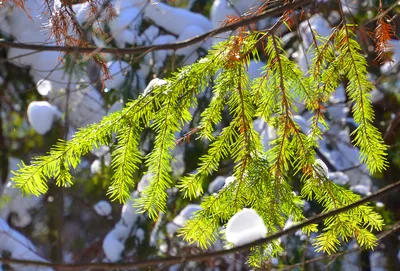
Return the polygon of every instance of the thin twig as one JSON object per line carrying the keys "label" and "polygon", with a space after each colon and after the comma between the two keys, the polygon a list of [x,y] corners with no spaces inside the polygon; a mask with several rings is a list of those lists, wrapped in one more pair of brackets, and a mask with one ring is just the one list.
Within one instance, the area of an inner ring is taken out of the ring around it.
{"label": "thin twig", "polygon": [[[289,10],[295,9],[313,2],[316,0],[300,0],[295,2],[267,10],[259,15],[252,17],[246,18],[240,21],[224,26],[218,28],[184,41],[175,43],[146,46],[142,46],[131,48],[101,48],[98,53],[124,54],[147,53],[160,50],[175,50],[195,44],[201,41],[222,33],[235,30],[239,28],[266,18],[279,15],[283,12]],[[11,42],[6,40],[0,39],[0,47],[25,49],[43,51],[73,52],[76,50],[81,53],[90,53],[99,49],[96,47],[81,47],[59,46],[50,46]]]}
{"label": "thin twig", "polygon": [[[306,265],[312,263],[322,261],[322,260],[341,257],[348,254],[358,252],[365,250],[365,248],[363,247],[357,247],[359,248],[355,248],[341,252],[334,254],[315,258],[289,266],[285,266],[284,268],[276,269],[279,271],[285,271],[293,269],[297,267]],[[396,232],[400,229],[400,222],[397,222],[384,232],[378,235],[378,238],[377,243],[378,243],[385,238],[392,234]]]}

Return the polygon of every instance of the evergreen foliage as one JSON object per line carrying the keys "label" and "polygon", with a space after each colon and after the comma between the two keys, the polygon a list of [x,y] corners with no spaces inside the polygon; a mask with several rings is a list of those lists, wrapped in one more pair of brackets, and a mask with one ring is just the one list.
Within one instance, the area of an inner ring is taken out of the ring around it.
{"label": "evergreen foliage", "polygon": [[[327,179],[316,163],[315,149],[322,135],[322,127],[328,128],[324,118],[324,103],[345,78],[348,82],[346,89],[353,104],[353,114],[358,126],[354,133],[354,144],[360,148],[362,161],[366,163],[371,172],[382,171],[386,166],[385,153],[387,148],[379,131],[373,125],[374,116],[369,93],[373,86],[367,77],[366,62],[350,26],[344,26],[326,39],[317,38],[322,42],[315,50],[315,54],[308,74],[304,75],[297,65],[288,58],[278,37],[269,34],[264,52],[268,60],[261,77],[251,81],[247,72],[251,52],[253,58],[258,59],[257,46],[261,33],[244,33],[214,47],[207,56],[196,63],[182,68],[163,84],[153,88],[150,92],[127,104],[125,108],[104,118],[100,123],[91,125],[78,131],[70,141],[61,141],[45,156],[35,158],[30,165],[25,165],[14,173],[13,183],[27,194],[39,195],[47,192],[47,179],[54,178],[59,186],[69,186],[73,184],[70,170],[78,166],[81,157],[99,145],[111,145],[116,134],[112,166],[114,173],[108,194],[113,201],[126,202],[135,186],[133,174],[144,161],[152,177],[149,185],[135,204],[155,220],[161,211],[165,213],[168,195],[166,190],[174,185],[171,173],[172,151],[176,144],[176,135],[192,118],[188,108],[196,106],[198,96],[216,76],[211,102],[201,115],[198,140],[210,141],[208,152],[199,159],[197,172],[181,178],[176,185],[184,196],[193,199],[204,195],[203,184],[207,177],[217,171],[221,162],[228,158],[233,160],[235,180],[217,193],[202,197],[202,207],[180,232],[184,239],[205,248],[214,243],[221,227],[236,213],[245,207],[254,209],[263,219],[269,234],[279,231],[290,217],[296,223],[304,220],[301,199],[316,200],[327,212],[359,200],[359,196]],[[360,245],[371,248],[375,245],[376,238],[373,231],[382,229],[383,219],[366,204],[352,210],[325,220],[323,227],[314,244],[317,249],[328,253],[335,252],[340,242],[355,237]],[[253,127],[253,119],[259,117],[276,129],[278,137],[270,143],[269,151],[265,151],[258,134]],[[279,240],[253,249],[249,261],[253,266],[259,266],[264,258],[282,252]],[[304,104],[308,110],[313,112],[308,133],[303,133],[294,118],[298,103]],[[140,136],[144,128],[151,128],[156,134],[153,150],[144,158],[139,150]],[[302,174],[302,187],[301,196],[294,195],[289,182],[293,177],[293,172]],[[220,130],[223,110],[229,111],[231,122]],[[319,231],[316,224],[302,230],[308,234]]]}

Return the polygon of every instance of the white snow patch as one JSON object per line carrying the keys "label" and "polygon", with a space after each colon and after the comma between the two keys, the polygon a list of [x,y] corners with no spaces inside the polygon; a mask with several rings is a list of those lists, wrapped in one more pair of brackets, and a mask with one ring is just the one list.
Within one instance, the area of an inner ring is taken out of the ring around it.
{"label": "white snow patch", "polygon": [[336,183],[336,184],[343,185],[347,184],[349,181],[349,176],[344,173],[340,171],[336,172],[329,173],[329,179]]}
{"label": "white snow patch", "polygon": [[131,193],[131,200],[124,204],[121,213],[121,218],[115,226],[106,236],[103,242],[103,249],[105,254],[107,258],[110,262],[115,262],[120,259],[121,255],[125,248],[125,242],[126,240],[134,230],[135,222],[137,222],[140,215],[136,213],[136,209],[133,206],[133,200],[138,199],[138,192]]}
{"label": "white snow patch", "polygon": [[139,192],[143,192],[150,183],[150,182],[152,175],[153,174],[150,173],[143,175],[137,186],[137,191]]}
{"label": "white snow patch", "polygon": [[56,117],[60,117],[61,114],[56,108],[46,101],[34,101],[29,104],[27,110],[28,120],[32,127],[38,134],[43,135],[50,131],[52,127],[54,121]]}
{"label": "white snow patch", "polygon": [[189,204],[183,209],[182,209],[178,216],[177,216],[173,219],[173,223],[180,227],[182,227],[186,221],[190,219],[193,215],[196,212],[203,209],[199,206],[201,205],[193,204]]}
{"label": "white snow patch", "polygon": [[105,110],[104,101],[99,92],[91,85],[86,88],[79,90],[81,96],[79,105],[78,103],[75,108],[74,114],[72,119],[72,112],[70,112],[71,120],[75,123],[77,127],[85,126],[94,123],[98,123],[106,114]]}
{"label": "white snow patch", "polygon": [[329,178],[329,172],[328,168],[324,162],[320,159],[316,159],[315,164],[314,162],[315,168],[315,169],[320,176],[316,176],[319,177],[323,176],[321,177]]}
{"label": "white snow patch", "polygon": [[276,139],[277,137],[276,129],[275,129],[267,124],[262,118],[258,118],[253,122],[254,128],[260,135],[264,146],[265,151],[266,150],[270,149],[269,142],[272,140]]}
{"label": "white snow patch", "polygon": [[120,88],[123,84],[126,78],[126,75],[131,69],[130,65],[127,62],[123,61],[109,61],[108,63],[107,61],[107,66],[112,77],[112,79],[110,80],[105,81],[105,87],[111,90],[112,89],[116,89]]}
{"label": "white snow patch", "polygon": [[[168,55],[171,55],[173,52],[173,50],[159,50],[157,51],[150,53],[152,54],[147,54],[145,57],[145,63],[150,66],[153,66],[151,70],[155,73],[158,73],[160,69],[164,68],[164,63],[166,60]],[[176,37],[172,35],[161,35],[157,37],[156,37],[153,42],[152,44],[154,45],[167,44],[172,43],[176,41]],[[142,69],[142,64],[141,67]]]}
{"label": "white snow patch", "polygon": [[98,215],[103,216],[109,216],[111,214],[112,210],[112,208],[111,204],[107,201],[103,200],[101,200],[94,205],[94,209]]}
{"label": "white snow patch", "polygon": [[222,176],[218,176],[209,184],[208,191],[210,194],[215,193],[216,193],[224,187],[225,183],[226,177]]}
{"label": "white snow patch", "polygon": [[114,19],[108,22],[108,25],[115,41],[118,47],[122,48],[126,46],[126,44],[135,44],[137,40],[137,33],[142,20],[142,15],[140,9],[131,5],[122,7],[120,3],[125,2],[125,3],[130,2],[125,0],[123,1],[118,1],[115,8],[117,15]]}
{"label": "white snow patch", "polygon": [[[313,43],[313,36],[309,24],[311,25],[312,30],[317,32],[319,36],[324,37],[329,36],[331,32],[331,28],[328,21],[320,14],[317,14],[312,16],[309,20],[302,22],[299,27],[300,34],[302,38],[303,44],[299,46],[297,53],[297,60],[302,70],[305,72],[307,71],[311,61],[313,57],[313,49],[308,50]],[[318,41],[317,39],[317,43],[321,43]]]}
{"label": "white snow patch", "polygon": [[234,15],[239,16],[251,10],[251,9],[260,5],[260,1],[258,0],[215,0],[211,8],[210,13],[211,20],[214,28],[221,26],[223,22],[227,19],[227,15],[228,16]]}
{"label": "white snow patch", "polygon": [[104,239],[103,244],[103,250],[105,254],[105,255],[111,262],[115,262],[119,260],[121,256],[121,254],[125,248],[125,245],[120,241],[113,236],[114,234],[114,230],[110,232],[109,232]]}
{"label": "white snow patch", "polygon": [[102,145],[90,151],[92,154],[99,158],[103,157],[105,155],[110,152],[110,147],[108,146]]}
{"label": "white snow patch", "polygon": [[48,80],[43,79],[38,81],[36,86],[37,86],[38,93],[43,96],[47,96],[51,91],[52,89],[52,85],[50,81]]}
{"label": "white snow patch", "polygon": [[97,159],[93,161],[90,167],[90,170],[92,174],[95,174],[100,172],[101,170],[101,161],[98,159]]}
{"label": "white snow patch", "polygon": [[152,44],[154,40],[159,34],[160,30],[157,26],[151,25],[145,30],[143,32],[140,36],[141,38],[144,42],[144,44],[148,45]]}
{"label": "white snow patch", "polygon": [[235,182],[236,178],[234,176],[230,176],[225,179],[225,183],[223,187],[224,188],[225,188],[230,185],[230,184]]}
{"label": "white snow patch", "polygon": [[252,209],[245,208],[233,216],[229,221],[227,225],[226,232],[226,237],[227,241],[237,246],[243,245],[265,237],[267,233],[267,231],[262,218],[258,215],[256,211]]}
{"label": "white snow patch", "polygon": [[144,16],[150,19],[157,25],[161,27],[176,35],[180,35],[187,26],[191,25],[195,25],[201,28],[205,31],[211,30],[212,26],[211,22],[204,16],[200,14],[191,12],[187,10],[180,8],[176,8],[160,2],[152,1],[152,4],[146,6],[144,13]]}
{"label": "white snow patch", "polygon": [[142,243],[144,241],[145,237],[145,232],[142,228],[138,228],[135,234],[135,235],[139,242],[140,243]]}
{"label": "white snow patch", "polygon": [[367,195],[371,194],[370,188],[362,184],[357,184],[359,185],[350,186],[350,190],[352,190],[354,192],[363,196],[367,196]]}
{"label": "white snow patch", "polygon": [[[31,196],[22,196],[20,190],[16,188],[13,188],[13,184],[10,179],[12,174],[10,172],[7,178],[7,182],[2,186],[0,191],[0,195],[11,198],[8,202],[0,208],[0,218],[7,220],[11,212],[17,214],[12,220],[12,224],[18,227],[23,228],[29,225],[32,221],[32,217],[29,212],[29,210],[36,207],[40,203],[41,197]],[[21,165],[21,161],[18,159],[10,156],[9,161],[9,172],[13,171],[17,171],[19,169],[18,165]]]}
{"label": "white snow patch", "polygon": [[[5,220],[0,218],[0,253],[7,251],[11,254],[9,258],[24,260],[29,260],[43,262],[47,262],[37,252],[35,247],[32,242],[28,240],[25,236],[9,227]],[[32,271],[36,270],[47,271],[53,270],[54,269],[44,267],[30,266],[15,264],[10,264],[12,269],[20,271]]]}
{"label": "white snow patch", "polygon": [[145,96],[149,94],[155,87],[161,86],[167,84],[167,81],[166,81],[162,79],[156,78],[151,80],[146,88],[143,92],[144,97]]}

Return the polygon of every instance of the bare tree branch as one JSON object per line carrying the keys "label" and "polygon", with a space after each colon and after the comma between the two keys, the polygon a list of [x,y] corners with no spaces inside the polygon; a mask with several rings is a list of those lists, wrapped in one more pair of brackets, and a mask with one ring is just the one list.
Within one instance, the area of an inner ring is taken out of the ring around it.
{"label": "bare tree branch", "polygon": [[124,269],[148,267],[160,264],[169,265],[190,261],[202,261],[213,258],[247,250],[252,247],[268,243],[283,236],[291,234],[309,225],[318,223],[328,218],[347,211],[361,205],[378,199],[390,193],[392,193],[400,188],[400,181],[399,181],[381,189],[374,193],[356,202],[341,208],[336,209],[327,213],[323,213],[315,216],[301,223],[276,233],[267,237],[242,246],[235,247],[230,249],[213,252],[208,252],[195,255],[179,256],[146,260],[129,263],[96,263],[74,264],[66,264],[48,263],[35,261],[11,259],[0,258],[0,262],[8,264],[18,264],[56,268],[58,270],[73,270],[92,269],[99,268],[103,270]]}
{"label": "bare tree branch", "polygon": [[[327,259],[335,259],[351,253],[359,252],[365,250],[365,248],[363,247],[359,247],[341,252],[334,254],[315,258],[302,262],[292,265],[284,267],[276,270],[281,271],[285,271],[290,270],[297,267],[320,261]],[[394,233],[396,233],[399,229],[400,231],[400,222],[398,222],[393,225],[389,227],[389,229],[382,233],[378,235],[378,238],[377,242],[378,242],[389,236]],[[278,265],[274,267],[278,268]]]}
{"label": "bare tree branch", "polygon": [[284,11],[296,9],[316,1],[314,0],[298,0],[298,1],[290,3],[274,8],[268,10],[258,15],[243,19],[241,21],[224,26],[218,28],[184,41],[168,44],[146,46],[142,46],[131,48],[108,48],[86,47],[51,46],[22,43],[11,42],[0,38],[0,47],[9,48],[16,48],[29,50],[46,51],[71,52],[77,51],[80,53],[91,53],[95,51],[99,53],[107,53],[121,55],[125,54],[146,53],[162,50],[175,50],[195,44],[201,41],[222,33],[235,30],[243,26],[245,26],[266,18],[281,15]]}

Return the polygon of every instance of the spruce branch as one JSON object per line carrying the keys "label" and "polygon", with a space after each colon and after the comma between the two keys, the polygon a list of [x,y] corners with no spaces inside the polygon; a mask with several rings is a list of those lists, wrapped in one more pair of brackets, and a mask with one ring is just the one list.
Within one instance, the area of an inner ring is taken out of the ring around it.
{"label": "spruce branch", "polygon": [[170,265],[191,261],[204,261],[213,258],[231,254],[247,250],[252,247],[265,244],[284,236],[295,233],[297,231],[310,225],[318,223],[324,220],[350,210],[354,208],[376,200],[381,198],[400,189],[400,180],[398,182],[391,184],[366,197],[346,206],[331,211],[326,213],[322,213],[308,219],[285,230],[280,231],[267,237],[250,243],[245,245],[239,246],[229,249],[213,252],[207,252],[195,255],[179,256],[164,258],[147,260],[130,263],[96,263],[74,264],[63,264],[24,260],[0,258],[0,262],[7,263],[21,264],[29,266],[36,266],[56,268],[62,270],[70,270],[72,271],[86,269],[96,269],[100,268],[104,270],[121,269],[137,268],[153,266],[161,264]]}
{"label": "spruce branch", "polygon": [[123,128],[117,137],[118,141],[115,151],[113,153],[114,157],[113,157],[111,166],[114,171],[107,194],[110,196],[111,200],[118,200],[120,204],[126,202],[130,197],[130,188],[134,187],[135,181],[134,183],[133,176],[134,172],[138,169],[138,165],[141,161],[141,155],[138,149],[138,144],[140,140],[140,133],[141,129],[137,122]]}
{"label": "spruce branch", "polygon": [[352,37],[355,35],[348,25],[345,25],[340,32],[336,41],[336,46],[340,51],[343,56],[344,72],[349,82],[346,89],[350,99],[354,104],[352,111],[353,113],[355,122],[359,125],[353,133],[355,135],[354,144],[360,147],[360,160],[366,163],[371,173],[384,170],[387,166],[386,155],[386,151],[388,147],[384,143],[383,137],[377,128],[373,125],[374,117],[374,112],[369,92],[373,89],[373,84],[367,79],[367,63],[364,56],[360,54],[361,49],[358,43]]}

